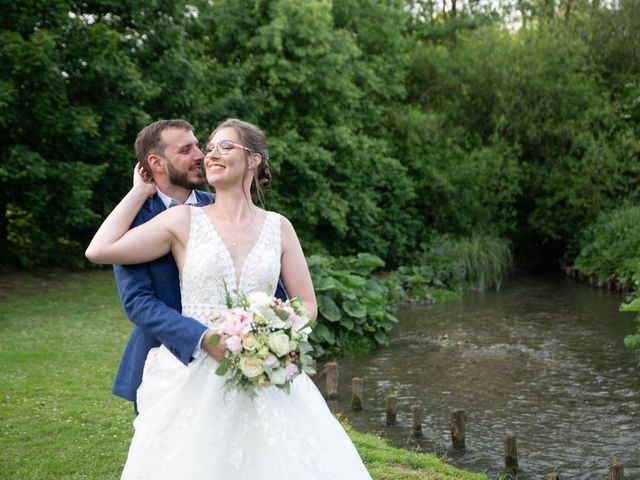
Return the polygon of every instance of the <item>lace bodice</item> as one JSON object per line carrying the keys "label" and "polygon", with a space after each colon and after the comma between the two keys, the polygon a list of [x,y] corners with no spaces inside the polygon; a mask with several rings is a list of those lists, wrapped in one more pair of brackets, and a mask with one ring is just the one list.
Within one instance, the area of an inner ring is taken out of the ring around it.
{"label": "lace bodice", "polygon": [[216,313],[225,308],[226,291],[244,294],[254,291],[263,291],[273,295],[275,291],[280,271],[281,243],[281,216],[274,212],[268,212],[258,239],[245,260],[237,286],[234,266],[230,253],[201,207],[190,207],[191,218],[190,229],[185,259],[181,275],[182,310],[183,314],[197,319],[205,324],[210,325]]}

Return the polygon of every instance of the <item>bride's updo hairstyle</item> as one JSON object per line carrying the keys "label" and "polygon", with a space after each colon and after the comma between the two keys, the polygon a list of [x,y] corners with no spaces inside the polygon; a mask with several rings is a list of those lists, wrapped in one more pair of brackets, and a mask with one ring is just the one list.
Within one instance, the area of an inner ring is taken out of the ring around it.
{"label": "bride's updo hairstyle", "polygon": [[272,177],[268,163],[269,157],[265,134],[256,126],[250,123],[234,118],[230,118],[221,122],[213,131],[210,136],[209,143],[215,134],[222,129],[231,128],[235,131],[239,138],[240,143],[251,151],[250,153],[245,150],[246,158],[252,154],[258,153],[261,157],[261,162],[253,172],[253,177],[250,192],[264,207],[264,194],[271,184]]}

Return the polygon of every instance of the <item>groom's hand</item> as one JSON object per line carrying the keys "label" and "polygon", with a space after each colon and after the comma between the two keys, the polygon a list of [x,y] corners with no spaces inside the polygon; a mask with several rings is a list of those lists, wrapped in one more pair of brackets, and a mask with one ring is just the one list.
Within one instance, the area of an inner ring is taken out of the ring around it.
{"label": "groom's hand", "polygon": [[201,343],[201,348],[204,350],[218,362],[222,362],[223,361],[226,348],[223,339],[216,345],[210,344],[208,340],[215,334],[212,330],[207,330],[203,336]]}

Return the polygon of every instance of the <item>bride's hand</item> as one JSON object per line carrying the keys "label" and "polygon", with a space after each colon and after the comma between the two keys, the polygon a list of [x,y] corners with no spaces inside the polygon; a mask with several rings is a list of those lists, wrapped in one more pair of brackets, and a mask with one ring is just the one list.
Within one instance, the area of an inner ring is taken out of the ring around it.
{"label": "bride's hand", "polygon": [[215,345],[209,344],[209,340],[215,333],[211,330],[207,330],[203,336],[201,343],[201,348],[207,352],[213,358],[220,363],[224,360],[224,357],[226,349],[224,338],[221,338],[219,342]]}
{"label": "bride's hand", "polygon": [[133,187],[141,186],[141,188],[145,188],[149,196],[150,196],[156,193],[157,187],[153,179],[142,165],[138,162],[134,168],[133,177]]}

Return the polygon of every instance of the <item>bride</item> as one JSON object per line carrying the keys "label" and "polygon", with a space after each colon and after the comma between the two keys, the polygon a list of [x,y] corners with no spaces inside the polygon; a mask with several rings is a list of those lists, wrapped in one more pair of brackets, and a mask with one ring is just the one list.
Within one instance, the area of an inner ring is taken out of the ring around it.
{"label": "bride", "polygon": [[[122,479],[245,479],[249,480],[314,479],[370,479],[357,451],[311,380],[304,373],[295,378],[289,394],[275,387],[262,388],[253,400],[242,393],[223,390],[225,378],[213,374],[224,355],[224,343],[207,349],[212,355],[201,355],[186,366],[179,361],[163,346],[151,350],[145,363],[143,381],[137,392],[138,415],[134,422],[135,431]],[[134,186],[103,223],[86,251],[87,258],[97,263],[137,264],[153,260],[171,252],[179,268],[183,313],[211,327],[216,314],[225,308],[225,293],[232,289],[240,293],[263,291],[273,295],[280,275],[291,297],[300,297],[311,319],[315,319],[317,312],[314,290],[301,246],[291,223],[279,214],[263,210],[254,204],[252,196],[261,197],[271,178],[265,136],[255,125],[229,118],[215,128],[206,147],[205,162],[207,180],[216,189],[216,202],[206,207],[178,206],[131,230],[130,225],[147,197],[155,193],[157,187],[138,164],[134,178]]]}

